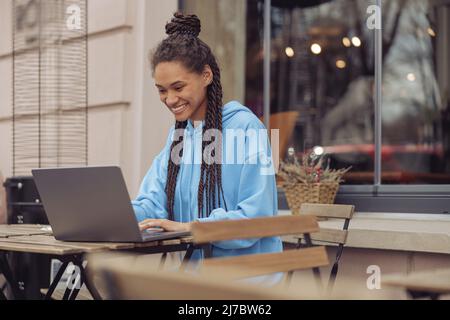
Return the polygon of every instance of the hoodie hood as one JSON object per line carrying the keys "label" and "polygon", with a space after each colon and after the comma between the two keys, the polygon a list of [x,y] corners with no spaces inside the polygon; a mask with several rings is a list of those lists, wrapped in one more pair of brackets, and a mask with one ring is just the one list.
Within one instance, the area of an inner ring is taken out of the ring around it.
{"label": "hoodie hood", "polygon": [[253,115],[253,112],[249,109],[241,104],[237,101],[230,101],[223,106],[222,118],[223,120],[223,128],[228,127],[229,123],[230,123],[231,119],[239,113],[243,112],[244,113],[249,113]]}

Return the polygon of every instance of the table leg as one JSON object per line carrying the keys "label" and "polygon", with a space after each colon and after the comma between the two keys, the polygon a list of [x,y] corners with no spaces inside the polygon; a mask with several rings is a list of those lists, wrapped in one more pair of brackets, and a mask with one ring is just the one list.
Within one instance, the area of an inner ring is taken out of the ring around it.
{"label": "table leg", "polygon": [[77,286],[71,290],[70,295],[67,297],[63,298],[63,300],[75,300],[80,290],[83,285],[83,282],[80,278],[79,285],[77,283]]}
{"label": "table leg", "polygon": [[69,260],[65,260],[59,269],[48,290],[46,296],[45,294],[44,300],[50,300],[53,293],[56,288],[56,287],[59,282],[69,263]]}
{"label": "table leg", "polygon": [[83,263],[82,259],[79,259],[73,263],[79,268],[80,272],[80,278],[79,282],[72,291],[69,297],[68,296],[68,300],[75,300],[80,290],[83,285],[84,284],[89,292],[92,296],[94,300],[102,300],[102,298],[97,290],[90,280],[87,273],[88,273],[85,267],[83,267]]}
{"label": "table leg", "polygon": [[[73,296],[73,300],[75,299],[78,293],[78,289],[77,291],[76,288],[81,288],[83,284],[81,280],[81,274],[79,280],[76,280],[76,281],[73,288],[71,288],[68,284],[63,295],[62,300],[72,300],[72,296]],[[76,266],[79,268],[78,260],[81,259],[77,257],[73,257],[73,258],[69,260],[69,264],[71,262]],[[80,271],[81,273],[81,268]]]}
{"label": "table leg", "polygon": [[164,252],[162,255],[158,268],[158,270],[162,270],[164,266],[167,256],[167,252]]}
{"label": "table leg", "polygon": [[[14,299],[21,299],[22,297],[18,283],[13,275],[12,271],[7,260],[5,252],[0,252],[0,271],[4,276],[8,284],[10,285]],[[2,299],[4,296],[6,300],[6,297],[2,292]]]}
{"label": "table leg", "polygon": [[[6,290],[7,282],[5,282],[0,288],[0,301],[7,300],[7,298],[5,294],[4,293],[5,288]],[[0,267],[0,274],[2,274],[1,269]]]}
{"label": "table leg", "polygon": [[285,280],[284,279],[286,287],[290,285],[291,281],[292,281],[293,271],[289,271],[286,273]]}
{"label": "table leg", "polygon": [[64,295],[63,294],[62,300],[70,300],[70,297],[73,291],[73,290],[68,287],[70,286],[67,286],[65,290]]}
{"label": "table leg", "polygon": [[184,257],[180,267],[179,269],[180,271],[184,271],[192,255],[195,248],[195,246],[193,245],[189,245],[186,251],[186,253]]}
{"label": "table leg", "polygon": [[204,245],[203,244],[204,258],[209,259],[207,258],[212,258],[212,250],[213,252],[212,244],[209,243]]}
{"label": "table leg", "polygon": [[[67,285],[62,300],[75,300],[76,297],[78,293],[79,289],[77,291],[77,288],[81,288],[83,284],[81,279],[81,275],[80,273],[79,278],[78,279],[78,274],[73,274],[70,276],[75,276],[75,280],[76,282],[71,286]],[[75,256],[71,261],[75,266],[79,268],[79,272],[81,273],[81,270],[80,266],[79,265],[80,257]],[[74,269],[75,273],[76,269]]]}
{"label": "table leg", "polygon": [[92,296],[94,300],[102,300],[102,298],[98,291],[90,280],[91,280],[88,275],[88,270],[85,268],[81,268],[81,277],[82,281],[86,286],[88,290]]}
{"label": "table leg", "polygon": [[7,299],[7,298],[4,293],[2,288],[1,290],[0,288],[0,301],[8,300]]}

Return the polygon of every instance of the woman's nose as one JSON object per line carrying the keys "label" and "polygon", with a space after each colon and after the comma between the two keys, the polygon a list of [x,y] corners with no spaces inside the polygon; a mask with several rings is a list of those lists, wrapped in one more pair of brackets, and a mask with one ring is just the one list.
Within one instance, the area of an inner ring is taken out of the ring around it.
{"label": "woman's nose", "polygon": [[166,100],[166,104],[170,107],[174,107],[176,106],[178,101],[178,97],[174,94],[168,93]]}

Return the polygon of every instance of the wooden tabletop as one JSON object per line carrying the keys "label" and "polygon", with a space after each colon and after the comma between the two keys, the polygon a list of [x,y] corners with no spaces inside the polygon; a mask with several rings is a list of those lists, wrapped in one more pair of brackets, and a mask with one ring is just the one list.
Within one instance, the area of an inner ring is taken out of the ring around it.
{"label": "wooden tabletop", "polygon": [[178,239],[163,240],[140,243],[100,242],[72,242],[56,240],[46,226],[42,225],[26,225],[18,224],[16,225],[0,225],[0,250],[7,251],[25,252],[58,255],[64,255],[88,253],[93,252],[109,250],[120,250],[137,248],[141,248],[188,243],[192,242],[190,237]]}
{"label": "wooden tabletop", "polygon": [[389,286],[401,287],[407,290],[420,291],[442,294],[450,293],[450,269],[436,269],[434,270],[413,272],[407,275],[400,275],[396,274],[390,275],[386,275],[382,277],[382,284]]}
{"label": "wooden tabletop", "polygon": [[5,238],[14,236],[33,235],[51,234],[51,232],[48,225],[32,224],[12,224],[10,225],[0,224],[0,238]]}

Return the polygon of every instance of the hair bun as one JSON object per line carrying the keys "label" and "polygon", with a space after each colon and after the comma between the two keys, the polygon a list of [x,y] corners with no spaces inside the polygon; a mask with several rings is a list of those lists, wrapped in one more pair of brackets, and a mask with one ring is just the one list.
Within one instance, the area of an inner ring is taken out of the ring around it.
{"label": "hair bun", "polygon": [[185,34],[197,37],[201,31],[201,27],[199,18],[195,15],[184,15],[181,13],[177,12],[169,23],[166,24],[166,34],[170,36],[176,34]]}

